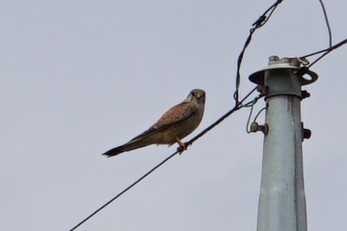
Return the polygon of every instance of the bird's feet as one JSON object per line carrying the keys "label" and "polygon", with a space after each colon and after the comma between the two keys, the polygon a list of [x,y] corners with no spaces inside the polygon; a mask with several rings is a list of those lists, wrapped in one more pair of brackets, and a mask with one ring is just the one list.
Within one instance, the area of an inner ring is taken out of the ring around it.
{"label": "bird's feet", "polygon": [[181,142],[179,139],[176,139],[177,142],[179,146],[177,149],[177,151],[180,153],[178,154],[182,154],[186,149],[187,151],[188,144],[186,143]]}

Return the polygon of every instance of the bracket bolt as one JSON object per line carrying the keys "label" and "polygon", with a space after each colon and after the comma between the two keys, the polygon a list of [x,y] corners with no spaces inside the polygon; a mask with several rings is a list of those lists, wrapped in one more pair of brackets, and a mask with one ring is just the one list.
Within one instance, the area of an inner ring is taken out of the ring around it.
{"label": "bracket bolt", "polygon": [[311,95],[308,91],[304,90],[302,90],[301,93],[301,98],[304,99],[310,97]]}
{"label": "bracket bolt", "polygon": [[263,125],[260,125],[256,122],[252,122],[250,126],[250,132],[254,132],[253,133],[260,131],[263,132],[264,135],[267,135],[268,133],[268,131],[269,129],[267,124]]}
{"label": "bracket bolt", "polygon": [[303,131],[303,139],[309,139],[311,137],[312,133],[310,129],[308,129],[304,128]]}
{"label": "bracket bolt", "polygon": [[304,128],[304,124],[305,123],[301,122],[302,137],[302,141],[305,139],[310,139],[310,138],[312,134],[311,130],[309,129]]}

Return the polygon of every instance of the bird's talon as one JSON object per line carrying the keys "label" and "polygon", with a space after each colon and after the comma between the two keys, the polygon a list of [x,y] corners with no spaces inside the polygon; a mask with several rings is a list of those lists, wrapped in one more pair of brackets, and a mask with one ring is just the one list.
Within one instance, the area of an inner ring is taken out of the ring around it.
{"label": "bird's talon", "polygon": [[180,153],[178,154],[182,154],[185,150],[187,150],[188,145],[186,144],[188,143],[184,143],[180,142],[177,144],[179,144],[179,148],[178,146],[177,151]]}

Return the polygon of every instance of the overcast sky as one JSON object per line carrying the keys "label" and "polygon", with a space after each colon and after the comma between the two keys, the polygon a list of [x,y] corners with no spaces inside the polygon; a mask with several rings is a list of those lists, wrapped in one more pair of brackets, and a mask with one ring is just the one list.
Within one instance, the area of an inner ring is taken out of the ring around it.
{"label": "overcast sky", "polygon": [[[175,150],[175,147],[151,146],[109,159],[99,155],[110,148],[124,143],[149,127],[168,108],[184,99],[192,88],[201,88],[207,91],[206,111],[203,121],[195,134],[233,106],[232,98],[237,57],[246,38],[250,26],[273,1],[222,1],[190,0],[162,1],[158,0],[102,1],[65,0],[55,1],[34,0],[28,1],[4,0],[0,9],[0,103],[1,107],[0,152],[0,230],[44,230],[57,231],[69,229]],[[150,230],[158,231],[197,230],[255,230],[260,180],[263,136],[259,134],[247,135],[244,130],[248,111],[243,110],[228,119],[221,125],[196,142],[184,155],[175,157],[157,171],[85,224],[78,230],[116,230],[127,231]],[[306,127],[312,129],[312,138],[303,143],[309,231],[343,230],[346,225],[347,190],[346,111],[346,74],[347,47],[343,47],[330,55],[313,68],[320,76],[319,81],[307,87],[312,96],[303,101],[302,117]],[[298,56],[324,48],[329,44],[319,2],[315,0],[305,1],[293,0],[283,2],[265,27],[258,31],[246,53],[242,69],[241,95],[253,87],[247,76],[265,66],[270,55]],[[326,1],[335,43],[346,38],[346,1]],[[263,107],[261,101],[256,108]]]}

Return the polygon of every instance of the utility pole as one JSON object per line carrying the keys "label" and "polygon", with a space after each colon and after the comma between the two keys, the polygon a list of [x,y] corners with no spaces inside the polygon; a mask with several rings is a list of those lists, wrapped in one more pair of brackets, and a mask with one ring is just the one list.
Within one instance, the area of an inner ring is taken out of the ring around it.
{"label": "utility pole", "polygon": [[261,185],[258,209],[257,231],[307,231],[306,210],[306,206],[304,186],[302,142],[304,138],[310,138],[310,130],[304,129],[301,120],[301,112],[300,108],[301,100],[309,96],[308,92],[301,89],[302,85],[307,85],[317,80],[318,76],[314,72],[307,70],[302,72],[303,61],[296,58],[280,58],[276,56],[270,56],[268,67],[251,75],[248,79],[258,85],[265,95],[266,105],[266,124],[253,126],[253,132],[260,130],[264,132],[263,158],[262,163]]}

